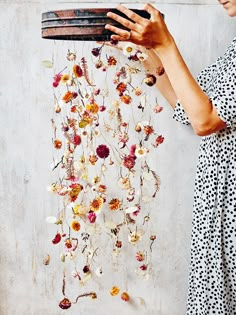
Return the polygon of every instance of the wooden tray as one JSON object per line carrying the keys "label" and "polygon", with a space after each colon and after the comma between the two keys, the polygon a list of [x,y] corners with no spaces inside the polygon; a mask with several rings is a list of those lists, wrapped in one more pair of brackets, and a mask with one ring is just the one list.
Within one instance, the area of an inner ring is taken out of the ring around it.
{"label": "wooden tray", "polygon": [[[46,12],[42,14],[42,38],[48,39],[61,40],[71,40],[94,41],[109,41],[112,33],[104,28],[106,24],[111,24],[119,27],[125,29],[123,26],[111,19],[106,16],[107,12],[113,12],[121,16],[125,16],[121,12],[113,8],[90,8],[88,9],[76,9],[64,10],[52,11]],[[149,13],[143,10],[132,9],[134,12],[143,17],[149,19],[150,17]]]}

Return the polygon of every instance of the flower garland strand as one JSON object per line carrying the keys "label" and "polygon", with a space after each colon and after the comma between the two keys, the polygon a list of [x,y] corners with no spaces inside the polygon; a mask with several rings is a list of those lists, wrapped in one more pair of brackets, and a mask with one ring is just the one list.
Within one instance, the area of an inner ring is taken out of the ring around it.
{"label": "flower garland strand", "polygon": [[[77,278],[80,284],[84,286],[95,277],[103,277],[107,262],[102,259],[105,255],[115,257],[133,255],[136,276],[147,278],[150,272],[151,254],[156,235],[150,234],[149,227],[152,204],[160,187],[160,179],[156,172],[149,166],[152,154],[164,141],[164,137],[156,131],[154,115],[150,114],[150,110],[156,115],[162,111],[162,107],[151,97],[150,88],[155,85],[159,75],[164,74],[164,69],[157,69],[156,74],[144,71],[141,64],[148,56],[139,50],[132,44],[124,45],[123,50],[124,55],[115,56],[115,49],[103,45],[91,49],[91,53],[84,56],[68,49],[61,68],[55,72],[52,83],[54,99],[54,114],[51,120],[53,131],[53,163],[52,168],[54,179],[48,190],[59,197],[59,209],[57,216],[52,215],[47,217],[47,222],[56,225],[56,232],[51,243],[56,246],[61,245],[61,261],[73,261],[72,277]],[[95,292],[80,294],[73,303],[65,294],[66,277],[64,273],[62,293],[65,297],[59,304],[60,308],[67,309],[81,297],[88,296],[98,298]],[[131,296],[126,288],[121,294],[121,300],[128,302]],[[111,297],[119,294],[120,288],[115,284],[110,290]],[[104,251],[99,245],[108,237],[108,245]],[[44,260],[45,265],[50,264],[50,254]],[[43,61],[44,65],[49,68],[53,66],[47,61]],[[132,250],[126,251],[127,246],[131,246]],[[111,42],[111,46],[118,44]],[[55,64],[54,69],[59,67]]]}

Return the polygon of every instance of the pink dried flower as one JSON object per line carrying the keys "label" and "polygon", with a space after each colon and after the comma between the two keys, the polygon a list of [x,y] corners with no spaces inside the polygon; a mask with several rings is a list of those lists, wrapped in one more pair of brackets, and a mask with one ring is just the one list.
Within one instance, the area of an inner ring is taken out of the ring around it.
{"label": "pink dried flower", "polygon": [[156,113],[160,113],[163,109],[163,107],[158,104],[153,108],[153,111]]}
{"label": "pink dried flower", "polygon": [[134,144],[135,145],[131,145],[130,150],[130,156],[136,157],[135,156],[136,145]]}
{"label": "pink dried flower", "polygon": [[142,262],[140,261],[144,261],[145,257],[145,254],[143,252],[139,251],[136,253],[136,257],[137,261]]}
{"label": "pink dried flower", "polygon": [[88,219],[90,223],[95,223],[96,219],[96,213],[92,212],[91,211],[88,215]]}
{"label": "pink dried flower", "polygon": [[99,107],[99,111],[102,112],[106,110],[106,107],[103,105]]}
{"label": "pink dried flower", "polygon": [[106,145],[102,144],[98,146],[96,150],[96,152],[99,158],[107,158],[109,155],[110,151],[108,147]]}

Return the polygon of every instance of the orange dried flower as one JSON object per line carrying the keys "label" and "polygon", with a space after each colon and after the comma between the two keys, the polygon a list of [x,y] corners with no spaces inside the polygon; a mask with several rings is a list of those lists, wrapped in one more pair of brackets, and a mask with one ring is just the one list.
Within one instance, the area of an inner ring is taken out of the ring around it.
{"label": "orange dried flower", "polygon": [[98,186],[98,192],[103,193],[106,191],[107,187],[105,185],[101,184]]}
{"label": "orange dried flower", "polygon": [[121,299],[127,302],[127,300],[128,302],[130,298],[127,292],[123,292],[121,295]]}
{"label": "orange dried flower", "polygon": [[65,84],[66,83],[70,80],[70,75],[68,74],[63,74],[61,77],[60,81]]}
{"label": "orange dried flower", "polygon": [[70,185],[71,190],[70,190],[69,194],[72,202],[76,200],[79,194],[83,189],[83,186],[77,183],[78,184],[74,184]]}
{"label": "orange dried flower", "polygon": [[103,202],[103,198],[99,197],[98,197],[96,198],[91,202],[90,206],[90,210],[96,212],[100,210],[102,208],[104,200]]}
{"label": "orange dried flower", "polygon": [[67,103],[71,101],[76,98],[78,94],[75,92],[67,91],[64,95],[62,99],[65,103]]}
{"label": "orange dried flower", "polygon": [[99,111],[99,107],[97,103],[93,102],[91,103],[86,105],[86,110],[93,114],[95,114]]}
{"label": "orange dried flower", "polygon": [[62,146],[62,141],[58,139],[55,139],[54,142],[54,146],[56,149],[60,149]]}
{"label": "orange dried flower", "polygon": [[112,296],[116,296],[120,291],[120,290],[117,286],[113,286],[110,291],[110,293]]}
{"label": "orange dried flower", "polygon": [[81,226],[79,222],[77,221],[73,221],[71,224],[71,228],[75,231],[79,231]]}
{"label": "orange dried flower", "polygon": [[108,57],[107,61],[109,66],[115,66],[117,63],[117,61],[115,57],[113,56],[109,56],[111,57]]}
{"label": "orange dried flower", "polygon": [[121,201],[117,198],[113,198],[109,203],[109,209],[112,210],[117,210],[119,209],[121,205]]}
{"label": "orange dried flower", "polygon": [[98,159],[98,157],[94,154],[89,156],[89,162],[92,164],[90,165],[95,165]]}
{"label": "orange dried flower", "polygon": [[127,95],[122,95],[120,98],[121,101],[126,104],[130,104],[132,100],[132,99],[129,95],[125,94]]}
{"label": "orange dried flower", "polygon": [[124,82],[121,82],[117,85],[116,90],[122,95],[126,90],[127,86]]}

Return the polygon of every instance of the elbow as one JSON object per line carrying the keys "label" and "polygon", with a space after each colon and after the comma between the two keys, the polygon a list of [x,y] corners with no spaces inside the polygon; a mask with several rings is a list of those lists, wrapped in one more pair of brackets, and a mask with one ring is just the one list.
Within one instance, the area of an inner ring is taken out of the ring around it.
{"label": "elbow", "polygon": [[196,123],[193,125],[192,125],[194,133],[199,136],[207,136],[220,130],[225,128],[225,122],[219,119],[220,120],[214,121],[208,121],[204,123]]}

